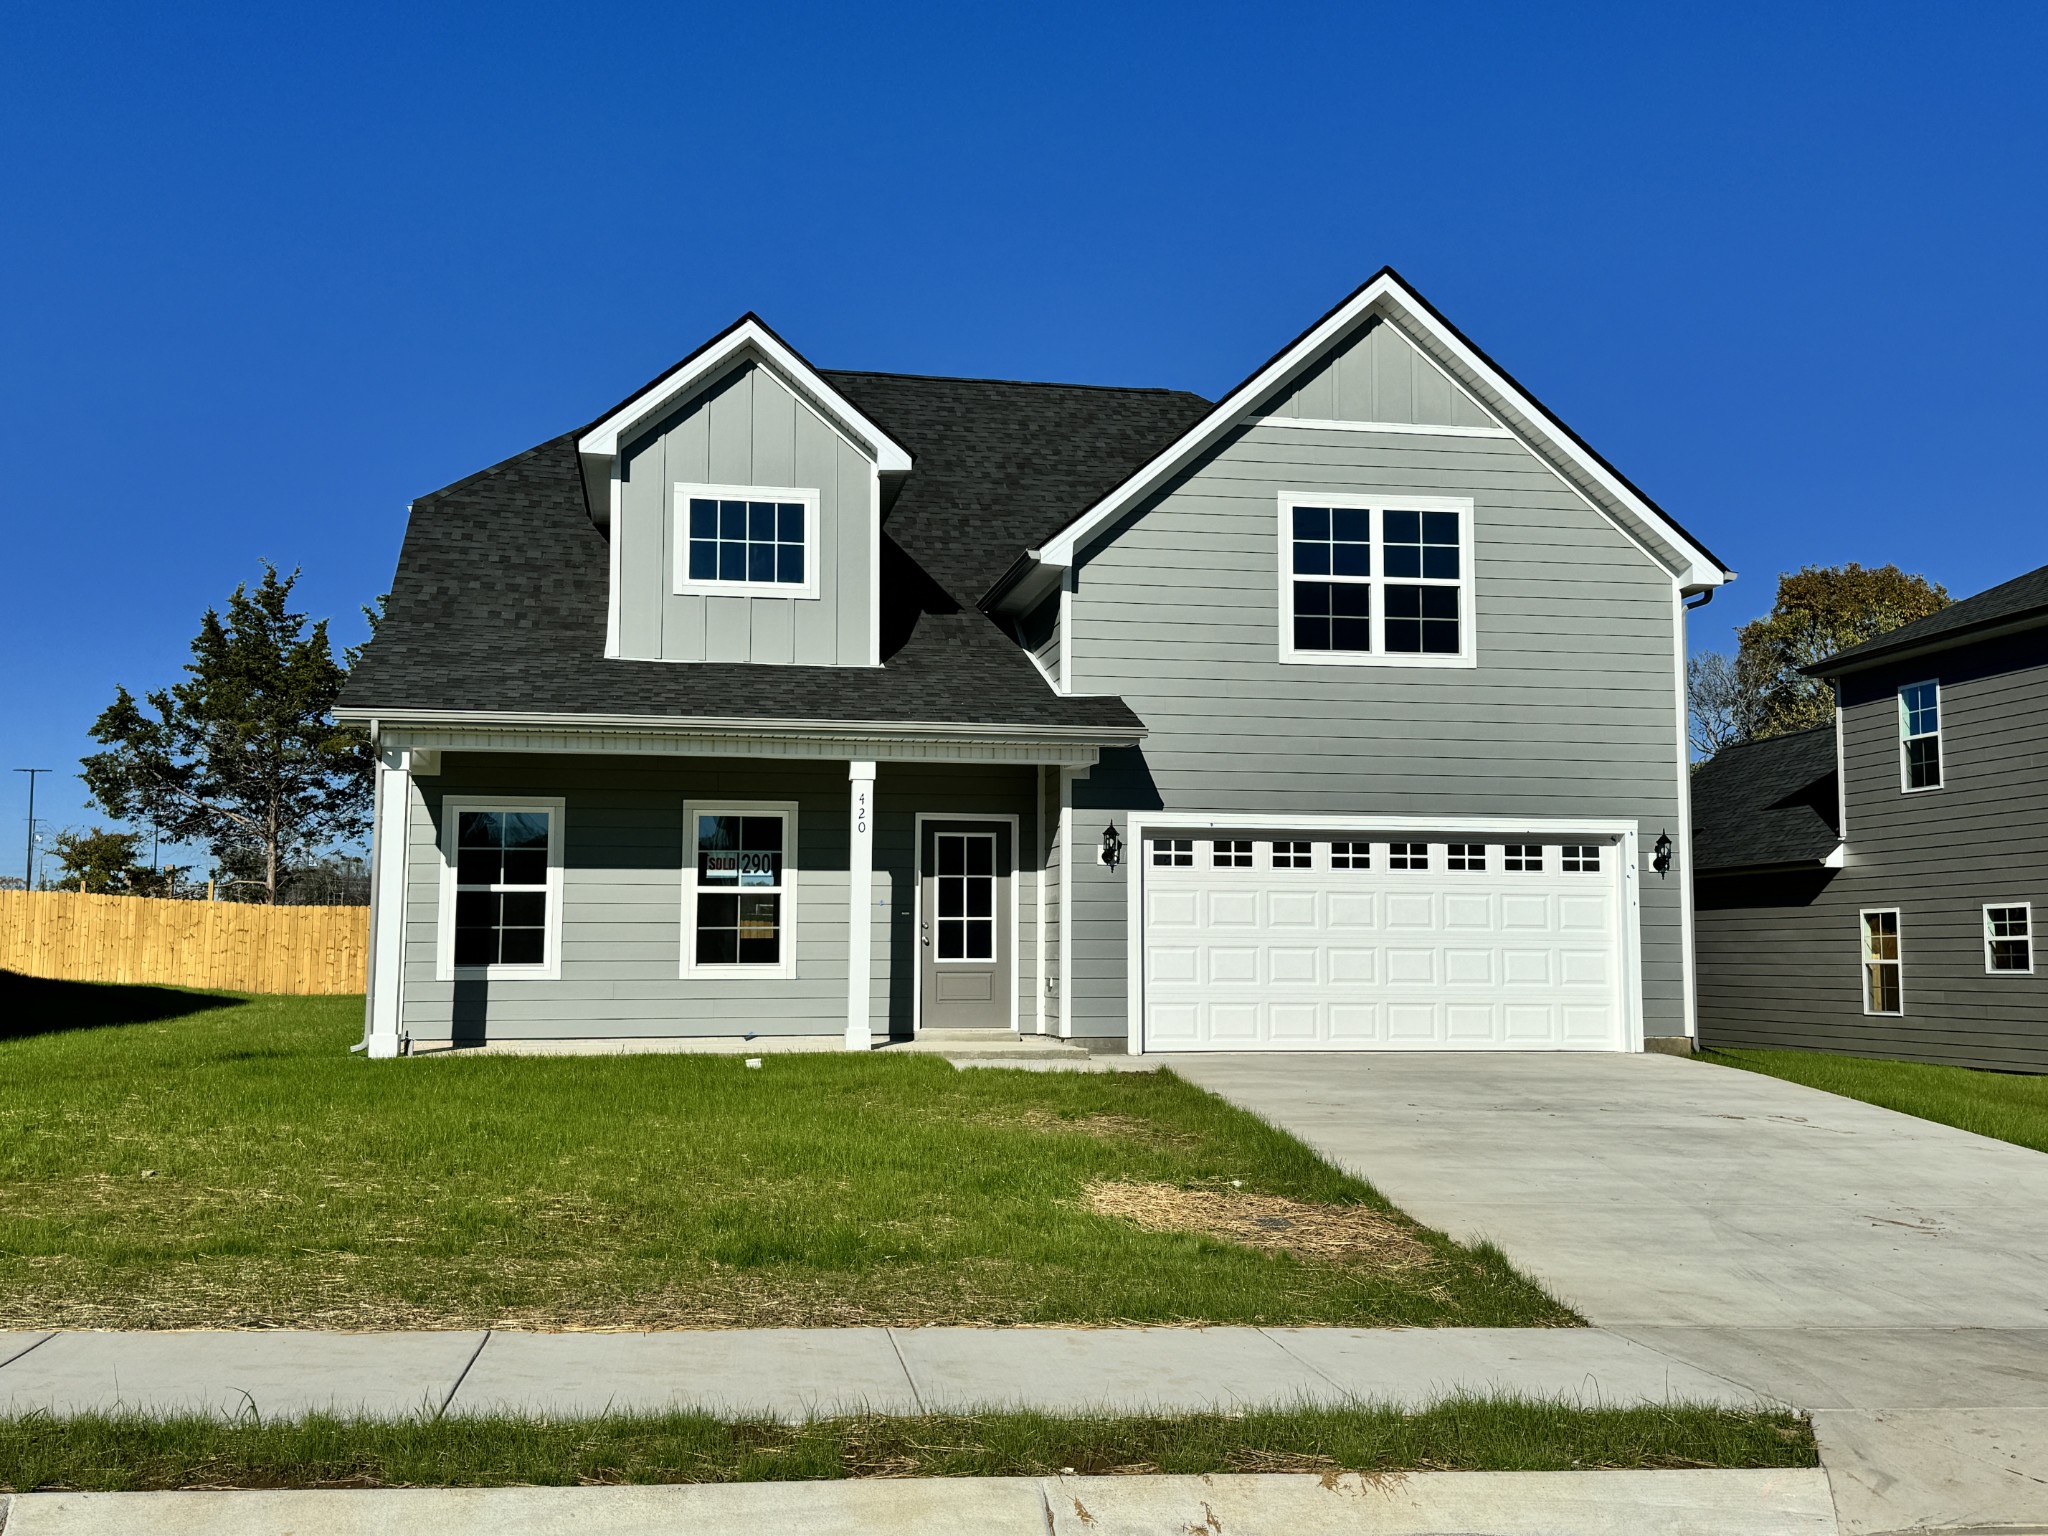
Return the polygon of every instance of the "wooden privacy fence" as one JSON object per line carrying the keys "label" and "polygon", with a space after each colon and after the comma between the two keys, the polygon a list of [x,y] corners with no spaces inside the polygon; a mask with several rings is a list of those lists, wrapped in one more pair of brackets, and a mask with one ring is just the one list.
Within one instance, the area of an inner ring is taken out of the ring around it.
{"label": "wooden privacy fence", "polygon": [[0,891],[0,969],[51,979],[150,984],[269,993],[326,994],[363,992],[366,984],[369,924],[367,907],[268,906],[60,892]]}

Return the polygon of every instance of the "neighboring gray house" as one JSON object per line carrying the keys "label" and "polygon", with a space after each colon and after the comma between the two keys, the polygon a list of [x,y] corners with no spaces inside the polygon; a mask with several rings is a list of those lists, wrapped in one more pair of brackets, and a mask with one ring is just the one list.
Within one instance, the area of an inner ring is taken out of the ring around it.
{"label": "neighboring gray house", "polygon": [[415,502],[384,622],[350,682],[342,714],[374,730],[380,759],[368,1045],[375,1056],[450,1041],[817,1035],[853,1046],[936,1027],[1037,1031],[1112,1050],[1681,1048],[1693,1031],[1688,880],[1652,870],[1659,838],[1687,845],[1683,607],[1731,573],[1388,270],[1323,317],[1217,404],[1180,392],[818,371],[750,315],[597,420]]}
{"label": "neighboring gray house", "polygon": [[1806,1048],[2019,1071],[2048,1071],[2048,965],[2037,966],[2036,913],[2048,906],[2048,568],[2042,568],[1807,669],[1834,682],[1839,703],[1835,725],[1727,749],[1699,768],[1693,782],[1701,1034],[1706,1044]]}

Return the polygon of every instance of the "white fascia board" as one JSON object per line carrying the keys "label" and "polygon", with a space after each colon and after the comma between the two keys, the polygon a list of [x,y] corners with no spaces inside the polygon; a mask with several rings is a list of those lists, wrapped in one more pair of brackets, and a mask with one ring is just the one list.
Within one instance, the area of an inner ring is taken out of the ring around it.
{"label": "white fascia board", "polygon": [[862,414],[804,360],[759,322],[749,317],[687,363],[624,404],[578,439],[578,453],[586,458],[609,459],[641,428],[665,415],[678,402],[725,371],[739,354],[750,350],[808,395],[871,455],[880,474],[908,473],[912,467],[911,455]]}
{"label": "white fascia board", "polygon": [[1679,580],[1687,590],[1720,586],[1732,575],[1569,435],[1555,429],[1545,411],[1422,305],[1410,302],[1405,286],[1390,273],[1382,273],[1224,399],[1194,427],[1042,547],[1027,552],[1031,559],[1050,566],[1071,567],[1079,549],[1093,534],[1158,489],[1240,421],[1282,381],[1321,354],[1375,308],[1415,328],[1526,422],[1526,428],[1606,499],[1652,530],[1680,560]]}

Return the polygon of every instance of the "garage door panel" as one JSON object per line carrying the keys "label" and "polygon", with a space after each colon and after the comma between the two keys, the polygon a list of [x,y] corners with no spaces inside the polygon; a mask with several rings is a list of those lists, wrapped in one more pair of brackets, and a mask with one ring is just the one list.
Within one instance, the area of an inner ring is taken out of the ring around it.
{"label": "garage door panel", "polygon": [[[1381,842],[1368,868],[1335,867],[1328,838],[1316,842],[1312,868],[1274,868],[1271,836],[1236,833],[1252,845],[1252,864],[1213,865],[1204,839],[1191,866],[1144,867],[1146,1040],[1156,1049],[1615,1049],[1625,1045],[1620,926],[1622,869],[1611,855],[1598,871],[1563,871],[1554,849],[1541,870],[1508,869],[1495,842],[1485,868],[1448,868],[1443,843],[1433,844],[1429,868],[1392,870]],[[1332,835],[1364,843],[1366,833]]]}

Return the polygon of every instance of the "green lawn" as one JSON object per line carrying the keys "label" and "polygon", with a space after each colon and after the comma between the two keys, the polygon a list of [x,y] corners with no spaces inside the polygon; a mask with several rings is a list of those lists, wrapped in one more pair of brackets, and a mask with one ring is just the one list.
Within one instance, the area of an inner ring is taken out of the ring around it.
{"label": "green lawn", "polygon": [[2048,1076],[2010,1074],[1947,1066],[1789,1050],[1728,1049],[1703,1052],[1700,1059],[1777,1077],[2041,1151],[2048,1151]]}
{"label": "green lawn", "polygon": [[995,1415],[825,1419],[797,1425],[676,1414],[561,1421],[467,1418],[386,1422],[328,1418],[258,1423],[199,1418],[0,1418],[0,1490],[559,1485],[839,1479],[849,1477],[1054,1475],[1060,1473],[1359,1472],[1814,1466],[1817,1459],[1808,1421],[1797,1415],[1684,1406],[1588,1410],[1547,1402],[1454,1400],[1414,1414],[1383,1408],[1318,1408],[1162,1417]]}
{"label": "green lawn", "polygon": [[[1579,1321],[1487,1248],[1469,1249],[1415,1225],[1290,1138],[1167,1073],[1065,1074],[954,1070],[936,1058],[843,1055],[773,1056],[757,1071],[728,1056],[367,1060],[345,1051],[361,1030],[360,998],[217,998],[153,989],[34,983],[1,975],[0,1327],[684,1327],[849,1324],[1199,1322],[1374,1325],[1552,1325]],[[1181,1228],[1190,1190],[1231,1214],[1209,1235]],[[1088,1203],[1105,1185],[1125,1198],[1106,1215]]]}

